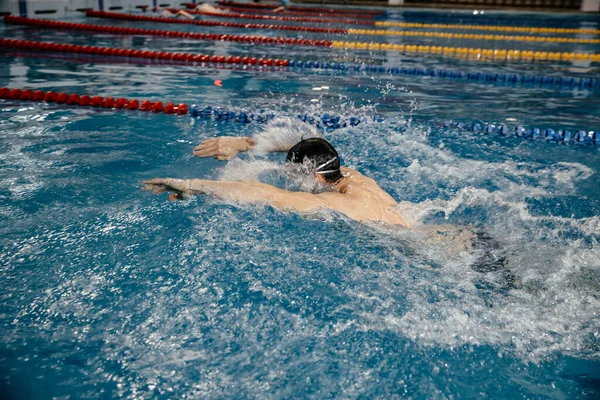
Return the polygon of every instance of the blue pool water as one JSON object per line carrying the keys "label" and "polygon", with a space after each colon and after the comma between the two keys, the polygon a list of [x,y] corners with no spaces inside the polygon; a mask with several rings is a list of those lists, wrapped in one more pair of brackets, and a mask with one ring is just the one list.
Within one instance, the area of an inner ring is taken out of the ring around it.
{"label": "blue pool water", "polygon": [[[432,119],[589,130],[600,129],[600,102],[596,90],[474,82],[436,78],[290,70],[276,73],[170,65],[114,64],[102,59],[28,57],[0,52],[0,86],[143,98],[270,112],[386,116],[410,123],[367,123],[322,133],[340,152],[343,163],[373,178],[398,201],[409,219],[433,224],[450,223],[488,232],[505,247],[518,286],[508,288],[498,274],[473,272],[468,255],[451,256],[412,233],[359,224],[327,211],[306,217],[265,207],[230,204],[203,196],[176,203],[140,190],[140,181],[154,177],[273,180],[284,154],[245,154],[228,164],[192,156],[192,147],[207,138],[222,135],[287,135],[290,122],[281,119],[270,125],[238,124],[170,115],[68,107],[0,100],[0,277],[0,390],[3,398],[371,398],[597,398],[600,394],[600,203],[598,147],[548,143],[494,135],[473,134],[432,123]],[[330,59],[350,56],[390,65],[599,78],[598,65],[488,63],[376,52],[292,48],[285,50],[288,58]],[[283,57],[282,48],[140,37],[94,36],[0,25],[4,37],[149,49]],[[599,17],[529,14],[520,23],[527,26],[545,19],[559,26],[597,26]],[[440,22],[440,12],[396,12],[388,18]],[[560,45],[568,51],[598,51],[598,45]],[[430,38],[437,45],[478,46],[471,41],[452,42]],[[515,24],[514,15],[487,12],[498,21]],[[531,48],[529,43],[490,44],[503,48]],[[475,17],[462,14],[443,18],[479,23]],[[300,121],[292,122],[294,129],[312,131]],[[195,29],[167,24],[159,29]]]}

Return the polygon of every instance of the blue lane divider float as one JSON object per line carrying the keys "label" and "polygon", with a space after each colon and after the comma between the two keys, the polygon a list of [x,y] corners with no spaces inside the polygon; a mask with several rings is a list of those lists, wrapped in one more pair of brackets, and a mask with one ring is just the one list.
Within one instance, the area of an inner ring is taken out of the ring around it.
{"label": "blue lane divider float", "polygon": [[[189,110],[190,116],[205,119],[211,119],[225,122],[246,124],[251,123],[266,124],[278,116],[293,116],[309,124],[319,128],[332,130],[361,124],[372,123],[406,124],[405,119],[391,118],[385,118],[381,116],[352,116],[348,117],[337,115],[322,114],[317,116],[306,114],[291,115],[284,113],[254,113],[243,111],[236,111],[206,106],[192,105]],[[528,128],[521,126],[510,127],[505,124],[488,124],[476,122],[469,123],[449,121],[432,121],[432,125],[446,129],[456,129],[460,131],[471,132],[482,135],[489,134],[496,134],[501,136],[535,140],[543,140],[554,143],[577,143],[600,146],[600,131],[588,131],[580,130],[572,132],[566,129],[545,129],[536,127]]]}
{"label": "blue lane divider float", "polygon": [[512,128],[505,124],[488,124],[456,122],[443,122],[436,124],[446,128],[454,128],[462,131],[466,131],[483,134],[498,134],[505,137],[515,137],[535,140],[542,139],[548,142],[559,143],[579,143],[600,146],[600,131],[588,131],[580,130],[571,132],[570,130],[564,129],[555,130],[550,128],[546,129],[534,127],[529,128],[519,125]]}
{"label": "blue lane divider float", "polygon": [[413,67],[388,67],[380,65],[356,63],[307,61],[299,60],[289,60],[289,69],[314,70],[350,71],[364,73],[364,72],[394,75],[423,76],[457,79],[493,83],[512,83],[528,85],[553,86],[572,89],[574,88],[591,89],[596,89],[600,90],[600,79],[583,77],[579,78],[575,77],[532,75],[511,73],[507,74],[490,73],[475,71],[467,72],[444,69],[432,69]]}

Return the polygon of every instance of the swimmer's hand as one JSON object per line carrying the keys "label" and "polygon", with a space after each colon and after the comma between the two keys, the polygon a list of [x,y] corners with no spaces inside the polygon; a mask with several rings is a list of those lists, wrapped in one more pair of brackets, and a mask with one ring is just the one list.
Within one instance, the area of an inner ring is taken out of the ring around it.
{"label": "swimmer's hand", "polygon": [[147,191],[151,191],[155,194],[165,193],[163,192],[174,191],[167,198],[172,201],[183,200],[189,195],[193,194],[192,188],[190,186],[189,181],[179,179],[167,178],[156,178],[150,180],[142,181],[143,185],[142,190]]}
{"label": "swimmer's hand", "polygon": [[194,148],[193,155],[200,157],[213,157],[219,160],[230,160],[240,152],[244,152],[247,151],[255,145],[254,141],[248,137],[243,137],[221,136],[222,137],[212,138],[204,141],[199,145]]}

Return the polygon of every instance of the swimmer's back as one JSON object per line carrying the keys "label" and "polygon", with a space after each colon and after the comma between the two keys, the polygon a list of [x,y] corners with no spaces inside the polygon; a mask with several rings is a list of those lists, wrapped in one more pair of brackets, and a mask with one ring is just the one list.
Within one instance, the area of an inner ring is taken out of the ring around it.
{"label": "swimmer's back", "polygon": [[382,223],[394,225],[408,226],[407,222],[398,212],[397,207],[397,203],[391,196],[378,186],[374,180],[352,169],[343,167],[341,169],[344,176],[344,187],[337,192],[325,192],[318,195],[330,208],[340,212],[355,220],[363,222],[369,222]]}

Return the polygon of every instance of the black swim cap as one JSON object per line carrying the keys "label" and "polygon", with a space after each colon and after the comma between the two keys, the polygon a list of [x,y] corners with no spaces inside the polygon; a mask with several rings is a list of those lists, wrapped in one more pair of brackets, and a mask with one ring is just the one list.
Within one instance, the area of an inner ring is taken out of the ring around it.
{"label": "black swim cap", "polygon": [[287,155],[286,161],[294,163],[304,163],[307,158],[315,165],[315,169],[314,173],[322,175],[327,182],[333,183],[344,177],[340,170],[340,161],[337,152],[331,144],[325,140],[320,138],[304,139],[292,147],[289,151]]}

